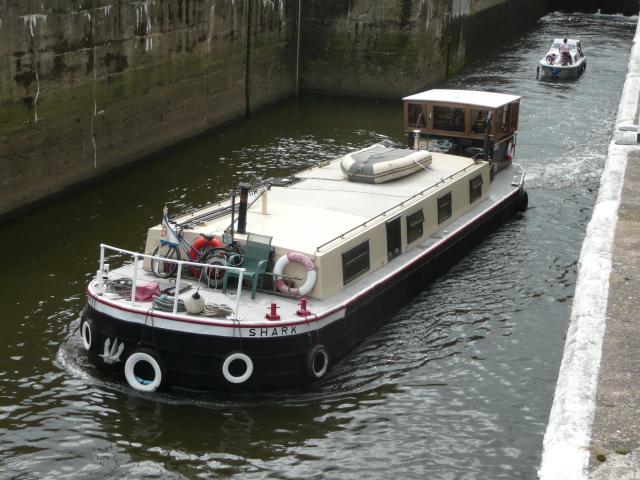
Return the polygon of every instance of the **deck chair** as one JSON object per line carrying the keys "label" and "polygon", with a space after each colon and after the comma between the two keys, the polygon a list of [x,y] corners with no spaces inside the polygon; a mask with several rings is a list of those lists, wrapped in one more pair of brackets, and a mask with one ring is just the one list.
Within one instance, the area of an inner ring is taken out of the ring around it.
{"label": "deck chair", "polygon": [[[266,272],[270,254],[272,237],[252,233],[248,233],[246,242],[244,246],[244,260],[241,266],[246,269],[243,275],[243,280],[251,280],[252,284],[252,294],[251,298],[255,299],[257,283],[262,274]],[[227,270],[223,280],[223,291],[226,291],[228,282],[230,278],[239,278],[239,272]]]}

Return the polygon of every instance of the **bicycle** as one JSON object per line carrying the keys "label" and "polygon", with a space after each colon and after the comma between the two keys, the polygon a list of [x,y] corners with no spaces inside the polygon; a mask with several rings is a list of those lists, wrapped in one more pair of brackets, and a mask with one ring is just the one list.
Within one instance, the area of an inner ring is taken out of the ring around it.
{"label": "bicycle", "polygon": [[[168,278],[176,274],[178,263],[162,261],[163,259],[176,260],[181,260],[183,252],[190,261],[203,264],[206,271],[209,286],[217,287],[223,279],[225,273],[224,269],[215,268],[215,266],[239,266],[242,262],[242,257],[236,252],[212,235],[200,234],[199,238],[191,245],[184,237],[182,227],[177,223],[170,220],[168,216],[168,210],[166,206],[163,211],[162,228],[162,237],[158,246],[154,249],[151,264],[151,270],[158,278]],[[202,269],[194,266],[188,266],[193,277],[200,278],[204,273]]]}

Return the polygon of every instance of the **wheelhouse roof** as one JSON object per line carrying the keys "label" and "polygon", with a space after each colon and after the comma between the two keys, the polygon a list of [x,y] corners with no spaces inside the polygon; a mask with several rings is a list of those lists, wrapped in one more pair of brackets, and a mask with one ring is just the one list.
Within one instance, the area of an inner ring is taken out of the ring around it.
{"label": "wheelhouse roof", "polygon": [[402,98],[404,101],[421,101],[450,103],[495,109],[518,100],[522,97],[513,95],[490,92],[469,90],[439,89],[432,89]]}

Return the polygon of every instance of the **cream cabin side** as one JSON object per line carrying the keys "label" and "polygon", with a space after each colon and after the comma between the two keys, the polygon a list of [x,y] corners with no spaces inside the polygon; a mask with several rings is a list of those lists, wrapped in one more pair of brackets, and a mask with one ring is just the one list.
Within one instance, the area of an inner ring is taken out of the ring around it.
{"label": "cream cabin side", "polygon": [[[354,233],[345,235],[346,239],[336,238],[331,244],[318,248],[315,258],[318,274],[316,285],[309,295],[319,299],[324,299],[342,290],[350,283],[369,273],[379,269],[403,253],[415,247],[489,197],[490,169],[488,162],[481,161],[463,171],[456,179],[446,182],[413,201],[404,203],[395,211],[374,219]],[[392,241],[395,234],[397,241]]]}

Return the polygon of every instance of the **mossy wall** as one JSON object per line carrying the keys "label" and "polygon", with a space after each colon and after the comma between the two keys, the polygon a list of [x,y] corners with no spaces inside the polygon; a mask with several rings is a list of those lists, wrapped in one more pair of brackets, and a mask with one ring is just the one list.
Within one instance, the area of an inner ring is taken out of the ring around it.
{"label": "mossy wall", "polygon": [[396,98],[436,83],[461,69],[470,58],[514,35],[546,13],[549,0],[76,0],[0,0],[0,217],[56,193],[269,104],[296,94],[298,81],[303,91],[342,95]]}
{"label": "mossy wall", "polygon": [[141,157],[270,103],[294,94],[295,60],[294,50],[297,18],[297,2],[286,0],[149,0],[142,1],[86,0],[71,2],[65,0],[0,0],[0,215]]}
{"label": "mossy wall", "polygon": [[468,60],[520,33],[522,29],[531,26],[548,11],[548,0],[337,0],[330,2],[323,0],[308,0],[303,22],[302,49],[304,61],[302,65],[303,90],[330,94],[350,94],[392,98],[436,84],[462,68]]}

